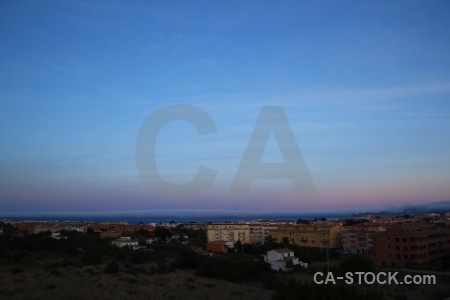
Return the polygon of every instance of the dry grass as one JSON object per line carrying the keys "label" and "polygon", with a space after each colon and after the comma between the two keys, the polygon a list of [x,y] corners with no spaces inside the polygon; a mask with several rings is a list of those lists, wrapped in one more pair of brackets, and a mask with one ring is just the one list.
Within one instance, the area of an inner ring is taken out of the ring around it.
{"label": "dry grass", "polygon": [[18,265],[0,268],[0,299],[62,299],[66,300],[77,299],[184,299],[270,299],[273,293],[257,286],[245,285],[212,279],[197,277],[190,271],[177,271],[165,274],[155,274],[152,270],[154,266],[149,264],[141,266],[128,266],[121,264],[119,273],[107,274],[103,272],[105,265],[89,266],[73,266],[57,267],[48,264],[28,264],[22,263]]}
{"label": "dry grass", "polygon": [[[110,300],[119,299],[123,300],[132,299],[212,299],[216,300],[225,299],[254,299],[263,300],[272,298],[273,292],[262,288],[259,282],[241,284],[195,276],[194,271],[183,271],[179,270],[165,274],[157,273],[158,265],[154,263],[147,263],[143,265],[130,265],[124,262],[119,263],[119,272],[110,274],[104,272],[106,264],[96,265],[80,265],[75,258],[72,262],[63,256],[39,254],[41,255],[30,255],[18,264],[0,265],[0,299],[106,299]],[[395,286],[369,286],[370,289],[382,289],[385,299],[444,299],[450,296],[450,278],[438,276],[437,285]],[[302,273],[278,275],[287,278],[294,278],[299,281],[312,282],[312,274]]]}

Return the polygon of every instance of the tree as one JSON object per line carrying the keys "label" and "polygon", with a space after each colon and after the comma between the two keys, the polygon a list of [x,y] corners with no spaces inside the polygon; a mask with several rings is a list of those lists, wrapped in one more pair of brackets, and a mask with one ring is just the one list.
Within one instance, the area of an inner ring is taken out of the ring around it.
{"label": "tree", "polygon": [[141,229],[138,230],[134,233],[138,236],[142,236],[147,238],[151,236],[149,235],[151,235],[149,231],[141,228]]}
{"label": "tree", "polygon": [[287,262],[286,260],[286,266],[288,269],[292,269],[294,266],[294,265],[292,260],[288,260]]}
{"label": "tree", "polygon": [[172,236],[172,232],[169,230],[163,227],[159,227],[159,226],[155,228],[155,237],[160,238],[158,239],[166,240]]}
{"label": "tree", "polygon": [[17,228],[10,224],[11,223],[6,223],[0,222],[0,229],[2,229],[4,234],[9,236],[10,235],[17,232]]}
{"label": "tree", "polygon": [[268,245],[275,243],[275,241],[271,235],[269,235],[265,237],[264,240],[264,244],[270,244]]}
{"label": "tree", "polygon": [[235,244],[235,248],[236,252],[242,252],[243,248],[242,249],[242,244],[240,240],[238,240]]}
{"label": "tree", "polygon": [[311,222],[309,220],[305,220],[300,218],[301,219],[299,219],[295,222],[298,224],[302,224],[309,225]]}

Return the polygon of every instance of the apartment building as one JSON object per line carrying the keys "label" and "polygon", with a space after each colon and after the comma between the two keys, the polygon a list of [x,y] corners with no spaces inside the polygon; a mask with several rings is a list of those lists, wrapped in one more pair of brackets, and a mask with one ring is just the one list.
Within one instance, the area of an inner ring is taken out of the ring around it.
{"label": "apartment building", "polygon": [[207,225],[207,233],[208,243],[211,242],[224,241],[235,242],[239,241],[242,243],[264,243],[265,236],[268,236],[270,231],[277,227],[277,225],[261,223],[257,222],[225,222],[221,223],[211,223]]}
{"label": "apartment building", "polygon": [[276,242],[282,242],[284,238],[288,238],[290,242],[299,246],[306,247],[329,248],[338,248],[342,247],[342,243],[340,239],[340,231],[342,227],[341,225],[329,224],[321,224],[317,225],[305,225],[289,226],[272,230],[268,233],[273,237]]}
{"label": "apartment building", "polygon": [[149,224],[129,224],[125,222],[120,222],[108,221],[110,222],[105,222],[98,224],[96,224],[93,228],[94,232],[113,231],[119,232],[125,234],[133,233],[142,229],[151,232],[155,231],[155,227]]}
{"label": "apartment building", "polygon": [[192,222],[190,223],[181,223],[180,225],[184,228],[196,230],[205,229],[207,228],[207,224],[206,223]]}
{"label": "apartment building", "polygon": [[344,253],[349,254],[357,254],[367,256],[373,256],[375,252],[374,241],[374,236],[376,233],[385,231],[389,224],[375,223],[363,223],[350,226],[344,227],[340,230],[341,239]]}
{"label": "apartment building", "polygon": [[384,232],[380,232],[374,235],[375,255],[373,262],[375,265],[388,266],[437,266],[444,260],[446,255],[448,256],[450,235],[449,230],[441,228],[429,223],[421,222],[412,223],[394,224]]}

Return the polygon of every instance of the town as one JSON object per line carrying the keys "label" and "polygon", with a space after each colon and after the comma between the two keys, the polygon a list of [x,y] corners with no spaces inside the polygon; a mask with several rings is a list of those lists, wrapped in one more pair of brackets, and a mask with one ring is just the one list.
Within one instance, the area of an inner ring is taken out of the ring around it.
{"label": "town", "polygon": [[[449,268],[448,263],[450,232],[450,213],[443,215],[433,213],[419,216],[377,217],[368,216],[364,218],[348,219],[331,219],[317,218],[313,220],[264,220],[197,223],[177,223],[173,221],[167,223],[129,224],[123,221],[111,221],[99,223],[84,221],[21,221],[3,220],[0,234],[4,233],[5,224],[12,226],[18,236],[46,233],[53,239],[68,238],[67,232],[92,233],[97,234],[101,239],[110,240],[110,244],[120,247],[128,247],[134,250],[150,250],[152,243],[163,240],[188,245],[194,240],[193,249],[202,254],[213,255],[214,253],[249,252],[252,246],[258,247],[267,243],[277,243],[287,247],[278,250],[282,252],[289,246],[314,249],[326,249],[342,255],[360,254],[376,266],[434,268]],[[273,262],[283,270],[288,270],[277,262]],[[290,260],[298,259],[292,255]],[[206,240],[202,243],[203,239],[206,234]],[[289,261],[281,257],[284,262]]]}
{"label": "town", "polygon": [[[72,266],[85,266],[90,275],[142,272],[146,276],[163,276],[172,272],[195,270],[195,273],[184,273],[211,279],[241,284],[260,282],[263,288],[275,292],[276,299],[292,299],[283,294],[291,279],[296,278],[310,283],[313,272],[324,271],[340,272],[349,271],[372,270],[376,271],[391,270],[402,272],[435,274],[439,275],[444,286],[449,279],[449,240],[450,214],[432,214],[418,216],[374,217],[370,215],[355,218],[337,219],[257,220],[218,222],[197,222],[179,223],[175,222],[130,224],[123,221],[94,222],[90,221],[24,221],[2,220],[0,224],[0,263],[13,274],[22,275],[32,260],[53,261],[62,253],[70,255],[56,263],[46,263],[46,268],[57,275]],[[380,290],[371,289],[362,293],[357,287],[357,295],[380,297]],[[323,293],[334,293],[331,285]],[[411,290],[401,291],[402,295],[407,295]],[[430,292],[423,285],[425,295]],[[436,293],[440,293],[438,288],[434,287]],[[390,298],[384,294],[381,298]]]}

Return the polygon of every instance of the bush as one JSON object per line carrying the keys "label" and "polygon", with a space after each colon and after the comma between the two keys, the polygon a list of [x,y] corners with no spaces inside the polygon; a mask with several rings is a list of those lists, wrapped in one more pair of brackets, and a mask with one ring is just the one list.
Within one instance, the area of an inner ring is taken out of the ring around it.
{"label": "bush", "polygon": [[279,276],[275,275],[277,274],[270,273],[266,273],[268,274],[263,274],[261,281],[263,288],[270,290],[274,290],[278,289],[282,287],[283,283]]}
{"label": "bush", "polygon": [[11,273],[14,274],[22,273],[24,271],[20,268],[15,268],[11,270]]}
{"label": "bush", "polygon": [[296,282],[295,280],[290,280],[279,288],[272,299],[277,300],[316,299],[326,299],[345,300],[356,299],[374,300],[383,299],[382,295],[379,291],[372,289],[363,289],[360,287],[342,284],[330,285],[320,285],[309,283]]}
{"label": "bush", "polygon": [[147,260],[144,252],[140,251],[134,251],[131,255],[130,259],[130,263],[135,264],[144,264],[146,261]]}
{"label": "bush", "polygon": [[200,258],[199,255],[192,250],[187,248],[182,248],[179,255],[173,264],[173,267],[181,269],[196,269],[200,262]]}
{"label": "bush", "polygon": [[338,270],[339,274],[344,274],[347,272],[374,272],[374,268],[373,266],[367,259],[362,256],[358,255],[351,255],[340,263]]}
{"label": "bush", "polygon": [[88,247],[85,251],[83,258],[83,261],[88,264],[98,264],[102,263],[103,257],[102,253],[99,247]]}
{"label": "bush", "polygon": [[204,259],[198,267],[197,274],[201,276],[212,278],[222,279],[234,282],[247,281],[252,281],[261,279],[263,274],[270,271],[270,266],[266,263],[255,260],[251,257],[236,255],[231,255],[227,256],[222,256],[204,257]]}
{"label": "bush", "polygon": [[104,270],[104,273],[118,273],[119,271],[119,267],[117,263],[118,262],[111,262],[109,263],[108,263]]}

